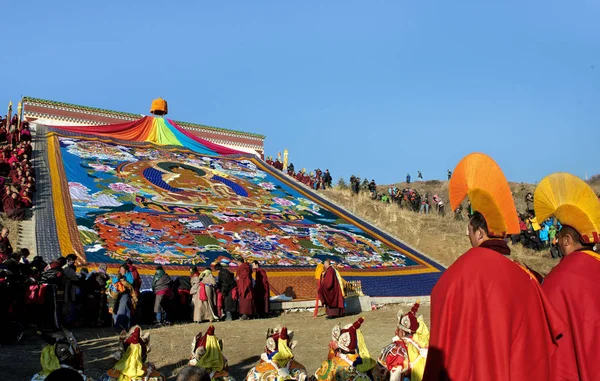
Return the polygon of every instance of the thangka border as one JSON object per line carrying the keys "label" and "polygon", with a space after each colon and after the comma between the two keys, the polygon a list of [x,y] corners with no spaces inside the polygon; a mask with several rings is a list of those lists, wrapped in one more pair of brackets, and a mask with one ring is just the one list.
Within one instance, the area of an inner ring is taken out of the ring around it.
{"label": "thangka border", "polygon": [[46,126],[37,124],[35,138],[36,146],[33,155],[35,159],[36,180],[36,185],[37,189],[34,200],[36,245],[37,249],[36,255],[40,255],[48,263],[60,256],[61,252],[58,243],[58,234],[55,219],[54,205],[49,167],[47,140],[48,139]]}

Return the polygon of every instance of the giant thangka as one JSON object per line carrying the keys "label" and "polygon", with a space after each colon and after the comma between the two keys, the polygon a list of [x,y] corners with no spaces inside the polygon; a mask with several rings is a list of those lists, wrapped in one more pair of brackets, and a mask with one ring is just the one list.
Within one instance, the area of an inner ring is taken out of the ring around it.
{"label": "giant thangka", "polygon": [[443,268],[405,245],[341,210],[257,158],[194,137],[168,119],[145,117],[135,122],[93,127],[48,127],[47,151],[52,187],[53,211],[56,223],[56,239],[62,256],[75,252],[87,267],[94,268],[103,262],[114,268],[128,258],[132,259],[144,273],[151,273],[157,264],[163,265],[170,275],[187,275],[190,265],[205,267],[220,263],[236,269],[239,258],[259,262],[268,272],[275,294],[291,286],[299,298],[314,298],[316,287],[314,268],[327,258],[335,261],[346,279],[361,279],[364,293],[374,296],[408,296],[429,294]]}

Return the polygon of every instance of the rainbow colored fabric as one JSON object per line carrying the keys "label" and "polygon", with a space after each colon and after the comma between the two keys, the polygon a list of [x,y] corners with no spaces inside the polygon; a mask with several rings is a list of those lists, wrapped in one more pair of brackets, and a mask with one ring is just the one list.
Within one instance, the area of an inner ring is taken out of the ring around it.
{"label": "rainbow colored fabric", "polygon": [[84,134],[89,135],[91,131],[94,136],[105,137],[131,142],[142,142],[151,143],[164,146],[184,147],[198,153],[210,155],[221,155],[244,154],[244,153],[233,149],[216,144],[210,142],[193,135],[177,125],[174,121],[158,117],[151,117],[147,116],[135,121],[117,124],[89,127],[91,126],[66,126],[56,127],[56,129],[76,134]]}

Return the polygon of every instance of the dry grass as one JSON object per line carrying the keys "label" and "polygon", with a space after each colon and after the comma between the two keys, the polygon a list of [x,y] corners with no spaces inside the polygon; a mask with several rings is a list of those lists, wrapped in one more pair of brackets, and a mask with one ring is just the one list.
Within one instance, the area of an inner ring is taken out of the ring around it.
{"label": "dry grass", "polygon": [[[451,265],[456,259],[471,247],[466,236],[466,221],[458,221],[454,219],[452,213],[447,213],[445,217],[437,215],[433,212],[428,215],[419,214],[400,208],[394,204],[388,204],[371,200],[365,191],[356,196],[348,190],[334,188],[322,192],[327,198],[394,237],[398,238],[414,248],[445,266]],[[542,253],[527,249],[519,245],[512,246],[513,257],[526,264],[535,270],[543,274],[547,274],[557,262],[550,257],[549,253]],[[415,187],[419,192],[442,195],[447,195],[447,182],[438,182],[434,185],[429,182],[420,184],[422,188]],[[525,194],[529,188],[525,187]]]}

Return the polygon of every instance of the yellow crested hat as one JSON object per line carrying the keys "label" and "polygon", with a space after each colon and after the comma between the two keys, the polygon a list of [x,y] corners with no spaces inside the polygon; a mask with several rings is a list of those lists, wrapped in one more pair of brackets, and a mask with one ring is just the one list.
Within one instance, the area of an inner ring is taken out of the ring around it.
{"label": "yellow crested hat", "polygon": [[576,176],[566,173],[555,173],[544,178],[537,186],[534,196],[534,208],[538,221],[542,221],[553,215],[557,218],[562,225],[570,226],[580,234],[585,243],[600,243],[600,201],[588,184]]}
{"label": "yellow crested hat", "polygon": [[459,162],[454,171],[449,183],[449,197],[452,210],[456,209],[468,195],[473,210],[482,214],[486,220],[490,236],[497,237],[503,237],[510,234],[519,234],[520,230],[517,212],[509,185],[502,171],[496,162],[487,155],[480,153],[473,153],[468,155]]}

